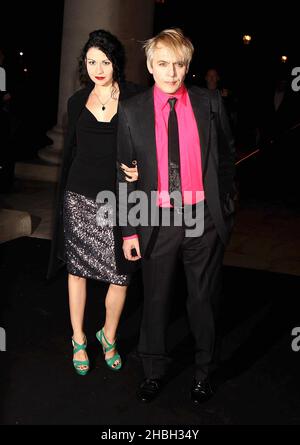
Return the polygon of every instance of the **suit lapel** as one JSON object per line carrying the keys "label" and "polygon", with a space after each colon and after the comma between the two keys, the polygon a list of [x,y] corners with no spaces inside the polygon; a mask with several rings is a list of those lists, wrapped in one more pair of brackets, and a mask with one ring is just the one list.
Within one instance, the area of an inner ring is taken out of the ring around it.
{"label": "suit lapel", "polygon": [[195,117],[198,129],[200,141],[202,166],[203,178],[204,178],[206,171],[207,167],[208,155],[209,139],[210,129],[210,104],[208,99],[208,95],[204,94],[200,89],[196,90],[192,87],[188,88],[188,92],[193,110]]}
{"label": "suit lapel", "polygon": [[[145,150],[148,158],[148,164],[152,170],[154,182],[152,186],[157,186],[157,156],[156,149],[155,126],[154,101],[153,94],[153,88],[151,88],[144,93],[143,101],[142,99],[138,111],[140,116],[144,115],[147,119],[140,119],[139,122],[143,136]],[[201,151],[201,157],[203,177],[204,179],[206,173],[208,157],[209,138],[210,134],[210,105],[208,95],[203,92],[199,89],[195,89],[193,87],[188,88],[188,92],[198,128]]]}
{"label": "suit lapel", "polygon": [[154,182],[151,186],[157,188],[157,155],[156,148],[155,125],[154,102],[153,92],[153,88],[151,88],[145,92],[143,98],[140,103],[140,107],[137,109],[140,116],[145,116],[145,119],[139,119],[139,115],[138,117],[140,126],[143,139],[143,143],[147,157],[147,165],[152,169]]}

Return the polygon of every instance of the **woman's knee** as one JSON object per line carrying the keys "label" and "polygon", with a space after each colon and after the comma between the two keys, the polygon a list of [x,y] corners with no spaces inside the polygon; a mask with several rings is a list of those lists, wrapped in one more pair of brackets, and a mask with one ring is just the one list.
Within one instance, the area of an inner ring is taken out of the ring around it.
{"label": "woman's knee", "polygon": [[82,277],[77,276],[70,274],[69,275],[69,279],[74,282],[78,283],[83,282],[85,282],[86,279]]}
{"label": "woman's knee", "polygon": [[109,288],[110,290],[111,291],[118,294],[122,294],[126,293],[127,287],[128,286],[124,286],[115,284],[110,284]]}

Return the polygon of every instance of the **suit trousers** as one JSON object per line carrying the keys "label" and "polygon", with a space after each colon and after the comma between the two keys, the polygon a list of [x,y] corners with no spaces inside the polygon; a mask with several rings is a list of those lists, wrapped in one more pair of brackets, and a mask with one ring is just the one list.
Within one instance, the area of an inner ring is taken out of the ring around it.
{"label": "suit trousers", "polygon": [[[170,226],[164,226],[160,225],[155,243],[150,256],[142,259],[142,269],[144,292],[144,305],[138,351],[143,363],[145,378],[161,378],[166,374],[169,360],[167,352],[166,337],[170,305],[172,301],[171,289],[178,258],[182,260],[186,277],[188,293],[186,305],[190,328],[195,341],[195,377],[200,380],[206,378],[209,374],[213,360],[215,343],[215,318],[222,287],[222,280],[221,276],[224,251],[224,246],[216,230],[205,201],[201,217],[204,222],[204,230],[202,235],[194,237],[186,236],[186,225],[176,226],[172,223],[172,216]],[[176,211],[171,210],[171,214]]]}

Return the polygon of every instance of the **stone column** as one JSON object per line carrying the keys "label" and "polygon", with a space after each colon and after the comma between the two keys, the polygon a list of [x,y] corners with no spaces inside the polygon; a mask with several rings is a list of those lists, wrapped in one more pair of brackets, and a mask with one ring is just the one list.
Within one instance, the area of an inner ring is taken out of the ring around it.
{"label": "stone column", "polygon": [[63,146],[64,132],[66,121],[66,107],[68,98],[80,87],[78,79],[78,59],[81,50],[90,32],[96,29],[105,29],[116,35],[125,46],[127,57],[127,66],[126,73],[127,79],[142,84],[146,83],[147,75],[144,55],[142,50],[140,42],[152,36],[153,28],[154,0],[65,0],[61,58],[58,114],[56,126],[48,132],[48,136],[53,140],[53,145],[44,148],[39,151],[39,157],[51,164],[60,164]]}

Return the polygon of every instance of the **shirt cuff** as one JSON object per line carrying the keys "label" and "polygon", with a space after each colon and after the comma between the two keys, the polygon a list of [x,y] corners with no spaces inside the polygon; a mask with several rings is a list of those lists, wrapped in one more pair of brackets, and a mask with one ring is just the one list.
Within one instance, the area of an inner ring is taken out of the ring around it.
{"label": "shirt cuff", "polygon": [[134,239],[134,238],[138,238],[138,236],[139,235],[135,234],[134,235],[123,237],[123,240]]}

